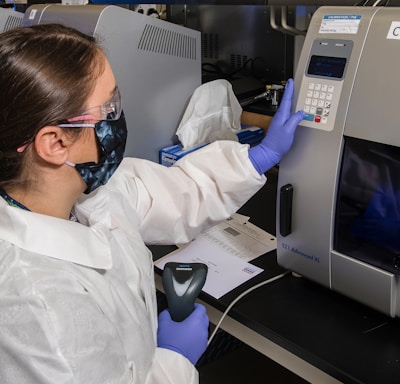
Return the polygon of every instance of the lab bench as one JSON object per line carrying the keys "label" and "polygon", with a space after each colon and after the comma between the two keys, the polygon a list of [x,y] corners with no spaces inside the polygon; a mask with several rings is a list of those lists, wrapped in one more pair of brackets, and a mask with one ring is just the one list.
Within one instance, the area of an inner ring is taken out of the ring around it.
{"label": "lab bench", "polygon": [[[254,290],[235,304],[221,325],[222,329],[274,361],[311,383],[383,383],[387,384],[400,382],[400,321],[385,315],[304,278],[288,273],[284,277]],[[272,250],[251,262],[265,270],[259,275],[217,300],[202,291],[198,300],[205,305],[211,322],[217,324],[223,312],[237,296],[252,286],[286,271],[277,264],[276,252]],[[238,212],[251,217],[250,221],[270,233],[275,234],[276,194],[278,168],[276,167],[267,173],[268,180],[265,186],[242,207]],[[155,260],[172,250],[176,247],[151,246]],[[161,272],[156,269],[156,286],[162,291]]]}

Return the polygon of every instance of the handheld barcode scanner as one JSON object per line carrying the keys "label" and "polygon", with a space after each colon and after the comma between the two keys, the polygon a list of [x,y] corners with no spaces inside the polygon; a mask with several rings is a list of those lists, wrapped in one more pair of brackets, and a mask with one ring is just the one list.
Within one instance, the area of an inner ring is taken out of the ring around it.
{"label": "handheld barcode scanner", "polygon": [[169,262],[165,264],[162,279],[164,289],[168,303],[168,307],[172,320],[178,322],[182,321],[193,311],[194,307],[195,301],[199,294],[205,283],[208,270],[207,264],[199,263],[185,263]]}

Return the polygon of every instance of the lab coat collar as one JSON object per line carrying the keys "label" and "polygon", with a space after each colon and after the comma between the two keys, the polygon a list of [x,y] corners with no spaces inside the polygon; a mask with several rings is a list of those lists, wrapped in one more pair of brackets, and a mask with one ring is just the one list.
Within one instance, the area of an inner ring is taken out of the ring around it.
{"label": "lab coat collar", "polygon": [[28,211],[18,208],[9,206],[3,199],[0,199],[0,238],[13,244],[22,249],[39,254],[58,259],[98,269],[110,269],[112,266],[112,256],[108,238],[110,233],[104,224],[96,224],[89,227],[76,222],[61,219]]}

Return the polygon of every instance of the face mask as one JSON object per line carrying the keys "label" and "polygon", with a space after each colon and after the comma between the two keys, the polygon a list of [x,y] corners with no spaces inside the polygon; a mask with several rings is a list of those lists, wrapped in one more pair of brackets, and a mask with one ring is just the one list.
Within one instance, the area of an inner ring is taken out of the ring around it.
{"label": "face mask", "polygon": [[[88,187],[83,193],[88,194],[100,186],[106,184],[118,167],[123,159],[127,136],[127,130],[125,118],[123,112],[118,120],[101,120],[94,125],[95,132],[100,146],[100,158],[98,163],[91,162],[76,164],[68,162],[64,164],[74,167],[78,172]],[[62,126],[68,126],[66,124]]]}

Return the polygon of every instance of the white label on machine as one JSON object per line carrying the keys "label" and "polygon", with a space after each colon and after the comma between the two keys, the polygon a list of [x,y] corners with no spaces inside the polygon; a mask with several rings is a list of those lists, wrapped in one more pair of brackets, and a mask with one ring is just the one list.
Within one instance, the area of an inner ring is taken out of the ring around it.
{"label": "white label on machine", "polygon": [[361,19],[361,15],[324,15],[319,31],[319,33],[345,34],[357,34],[359,26]]}
{"label": "white label on machine", "polygon": [[37,12],[37,9],[32,9],[29,14],[28,18],[30,19],[28,20],[34,20],[36,16]]}
{"label": "white label on machine", "polygon": [[400,22],[393,21],[391,24],[387,37],[387,39],[396,39],[400,40]]}

